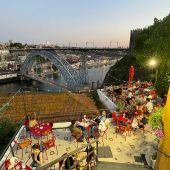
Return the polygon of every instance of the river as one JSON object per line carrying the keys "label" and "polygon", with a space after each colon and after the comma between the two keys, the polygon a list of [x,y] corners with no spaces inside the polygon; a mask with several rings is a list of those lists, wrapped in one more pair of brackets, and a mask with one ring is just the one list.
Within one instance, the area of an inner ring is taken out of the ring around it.
{"label": "river", "polygon": [[[25,81],[15,81],[17,82],[13,82],[5,84],[1,84],[0,87],[0,92],[8,93],[11,92],[15,92],[19,90],[19,89],[23,89],[25,91],[38,91],[36,90],[43,91],[61,91],[61,88],[54,86],[52,86],[35,81],[29,81],[31,82]],[[93,67],[89,69],[87,69],[88,75],[88,79],[89,83],[88,87],[91,88],[92,81],[93,83],[94,81],[94,86],[96,86],[98,81],[99,81],[101,85],[103,81],[107,72],[108,72],[111,65],[106,65],[108,66],[97,67]],[[58,83],[64,83],[64,80],[62,76],[60,76],[57,78],[53,77],[54,82],[55,80]],[[51,78],[53,78],[52,77],[48,77]]]}

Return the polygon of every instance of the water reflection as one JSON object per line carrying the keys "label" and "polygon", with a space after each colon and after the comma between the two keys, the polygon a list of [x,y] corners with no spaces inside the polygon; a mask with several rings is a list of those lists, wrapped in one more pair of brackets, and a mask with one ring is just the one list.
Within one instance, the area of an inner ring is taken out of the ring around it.
{"label": "water reflection", "polygon": [[[18,82],[14,82],[5,84],[1,84],[0,86],[0,90],[1,94],[3,91],[4,93],[11,92],[15,92],[19,89],[21,88],[25,91],[38,91],[36,90],[45,91],[59,91],[63,90],[59,87],[53,86],[47,85],[49,84],[44,84],[40,82],[34,81],[16,81]],[[88,69],[87,70],[88,74],[89,86],[91,86],[91,83],[94,82],[95,82],[96,85],[98,80],[100,83],[100,85],[103,81],[106,74],[111,66],[112,65],[108,65],[106,66],[95,68],[95,67]],[[52,75],[48,77],[51,81],[52,79],[57,83],[61,84],[65,83],[63,76],[62,77],[61,73],[59,77],[52,76]]]}

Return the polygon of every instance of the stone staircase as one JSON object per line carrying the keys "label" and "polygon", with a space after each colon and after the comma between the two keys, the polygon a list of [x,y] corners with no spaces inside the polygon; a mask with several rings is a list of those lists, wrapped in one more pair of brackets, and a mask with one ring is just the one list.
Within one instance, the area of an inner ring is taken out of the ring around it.
{"label": "stone staircase", "polygon": [[153,168],[151,168],[146,165],[142,165],[130,164],[121,163],[105,162],[100,161],[96,164],[98,165],[94,168],[92,169],[95,170],[150,170]]}

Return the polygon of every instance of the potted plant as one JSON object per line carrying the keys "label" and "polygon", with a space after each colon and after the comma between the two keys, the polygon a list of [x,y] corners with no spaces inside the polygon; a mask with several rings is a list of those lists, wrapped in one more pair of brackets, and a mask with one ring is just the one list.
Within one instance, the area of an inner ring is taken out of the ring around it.
{"label": "potted plant", "polygon": [[[156,140],[158,144],[160,140],[160,139],[164,137],[163,128],[162,115],[163,117],[163,109],[165,108],[161,107],[156,110],[155,111],[152,115],[150,115],[148,123],[149,123],[152,128],[155,132],[155,136],[156,136],[155,140]],[[156,160],[156,153],[150,156],[151,163],[151,167],[154,169],[155,164]]]}
{"label": "potted plant", "polygon": [[153,114],[149,116],[149,121],[148,122],[152,128],[154,130],[158,129],[162,129],[163,123],[162,122],[163,108],[164,107],[162,107],[158,108],[154,113],[151,113]]}
{"label": "potted plant", "polygon": [[115,103],[117,107],[116,109],[118,113],[121,113],[125,108],[125,102],[120,100],[117,100],[119,101],[115,101],[117,102]]}

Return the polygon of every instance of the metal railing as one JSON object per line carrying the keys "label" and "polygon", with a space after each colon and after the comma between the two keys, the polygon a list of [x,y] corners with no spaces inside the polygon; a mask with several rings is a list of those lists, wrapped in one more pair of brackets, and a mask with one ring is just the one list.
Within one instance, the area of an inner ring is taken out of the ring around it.
{"label": "metal railing", "polygon": [[[67,165],[70,167],[68,169],[70,170],[74,168],[78,165],[79,165],[79,163],[86,159],[87,159],[87,165],[90,164],[90,160],[88,161],[90,155],[96,151],[96,163],[98,160],[98,141],[96,138],[93,142],[86,144],[86,145],[79,148],[69,153],[64,155],[65,156],[61,156],[61,157],[54,160],[42,166],[37,168],[37,170],[46,170],[51,167],[55,166],[58,162],[58,165],[60,161],[63,161],[71,156],[75,155],[73,154],[77,154],[83,149],[88,148],[87,151],[87,155],[82,158],[79,160],[75,161],[73,165],[69,165],[71,164]],[[96,143],[96,148],[92,151],[89,152],[89,148],[95,143]]]}
{"label": "metal railing", "polygon": [[164,157],[170,157],[170,155],[169,155],[166,153],[158,149],[157,150],[157,151],[164,155],[166,156]]}

